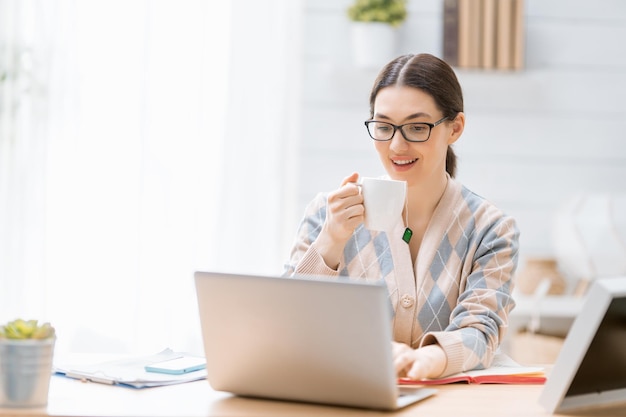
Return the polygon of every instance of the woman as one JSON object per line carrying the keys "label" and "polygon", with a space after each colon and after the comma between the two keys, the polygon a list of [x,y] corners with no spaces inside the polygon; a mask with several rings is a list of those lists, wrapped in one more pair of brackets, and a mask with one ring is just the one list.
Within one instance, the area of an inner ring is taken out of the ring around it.
{"label": "woman", "polygon": [[488,201],[473,193],[455,180],[456,157],[451,147],[463,133],[465,121],[461,88],[452,67],[430,54],[400,56],[385,66],[376,79],[370,97],[370,118],[366,125],[382,164],[390,179],[407,181],[407,201],[399,230],[409,227],[413,233],[408,243],[399,236],[367,230],[364,225],[363,199],[357,186],[358,174],[354,173],[343,180],[339,189],[319,196],[308,206],[286,269],[285,275],[311,275],[346,276],[356,279],[385,280],[394,309],[393,336],[394,362],[399,375],[413,379],[436,378],[468,370],[489,367],[506,329],[509,311],[515,306],[511,296],[513,275],[517,266],[519,233],[515,221]]}

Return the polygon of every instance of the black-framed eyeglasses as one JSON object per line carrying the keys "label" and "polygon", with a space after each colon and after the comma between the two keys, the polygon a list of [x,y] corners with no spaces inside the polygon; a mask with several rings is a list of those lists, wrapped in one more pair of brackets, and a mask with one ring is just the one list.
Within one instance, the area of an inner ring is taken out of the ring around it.
{"label": "black-framed eyeglasses", "polygon": [[401,125],[395,125],[390,123],[373,120],[365,121],[365,125],[371,138],[377,141],[388,141],[392,139],[398,129],[399,129],[405,140],[411,142],[424,142],[428,140],[432,129],[449,118],[445,117],[433,123],[422,122],[418,123],[409,123]]}

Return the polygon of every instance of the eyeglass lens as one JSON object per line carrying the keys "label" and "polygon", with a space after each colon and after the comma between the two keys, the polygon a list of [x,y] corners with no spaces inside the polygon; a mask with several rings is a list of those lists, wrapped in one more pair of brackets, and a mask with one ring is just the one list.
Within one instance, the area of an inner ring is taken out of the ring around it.
{"label": "eyeglass lens", "polygon": [[[430,132],[430,125],[419,123],[405,124],[400,128],[405,138],[409,140],[418,141],[424,141],[428,139]],[[376,140],[390,140],[395,133],[395,129],[394,125],[384,122],[372,122],[368,124],[369,135]]]}

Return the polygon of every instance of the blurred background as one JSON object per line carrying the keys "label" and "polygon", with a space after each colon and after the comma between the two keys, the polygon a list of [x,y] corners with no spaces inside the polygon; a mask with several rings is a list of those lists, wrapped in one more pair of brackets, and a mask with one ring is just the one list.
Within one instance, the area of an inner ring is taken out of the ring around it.
{"label": "blurred background", "polygon": [[[201,352],[192,275],[196,269],[271,274],[281,272],[305,205],[319,192],[334,189],[352,171],[372,177],[383,173],[362,122],[369,117],[368,94],[379,69],[355,64],[351,21],[346,12],[353,0],[185,0],[75,1],[0,0],[0,321],[20,317],[51,321],[57,327],[59,351],[149,353],[166,348]],[[518,219],[521,235],[520,272],[529,260],[566,259],[559,248],[572,244],[572,237],[590,232],[570,254],[607,244],[597,232],[603,224],[614,248],[613,258],[626,259],[623,195],[626,191],[626,47],[626,3],[616,0],[524,0],[524,67],[512,70],[455,67],[465,94],[466,130],[455,149],[459,157],[458,180]],[[395,30],[395,54],[428,52],[443,57],[444,0],[408,0],[406,21]],[[582,281],[601,275],[586,255],[560,267],[560,294],[572,294]]]}

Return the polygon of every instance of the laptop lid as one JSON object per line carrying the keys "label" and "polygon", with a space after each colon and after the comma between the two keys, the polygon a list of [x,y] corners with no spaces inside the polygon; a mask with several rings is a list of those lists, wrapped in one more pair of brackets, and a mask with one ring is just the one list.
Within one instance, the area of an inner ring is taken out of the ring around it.
{"label": "laptop lid", "polygon": [[570,328],[553,368],[548,377],[538,402],[551,413],[602,406],[626,404],[626,277],[601,279],[594,281],[586,297],[581,311]]}
{"label": "laptop lid", "polygon": [[345,280],[332,281],[327,278],[289,278],[205,272],[196,272],[195,279],[209,383],[216,390],[231,392],[238,395],[368,408],[393,410],[432,395],[435,390],[423,388],[413,391],[411,395],[400,396],[391,353],[391,329],[392,309],[385,284],[370,284]]}

